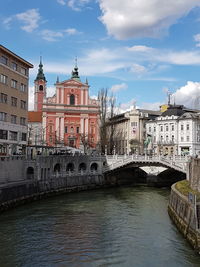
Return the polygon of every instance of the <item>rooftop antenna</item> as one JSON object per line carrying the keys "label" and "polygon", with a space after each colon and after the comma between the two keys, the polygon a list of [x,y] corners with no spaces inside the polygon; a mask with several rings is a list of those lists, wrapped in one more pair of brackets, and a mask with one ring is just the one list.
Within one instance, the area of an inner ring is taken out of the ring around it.
{"label": "rooftop antenna", "polygon": [[77,67],[77,55],[75,58],[75,67]]}
{"label": "rooftop antenna", "polygon": [[168,89],[167,93],[168,101],[168,106],[170,106],[171,98],[172,94]]}

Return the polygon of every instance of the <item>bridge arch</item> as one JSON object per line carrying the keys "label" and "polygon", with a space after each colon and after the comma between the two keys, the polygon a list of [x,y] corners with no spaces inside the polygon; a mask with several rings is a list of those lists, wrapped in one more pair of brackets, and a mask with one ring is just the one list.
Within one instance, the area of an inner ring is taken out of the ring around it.
{"label": "bridge arch", "polygon": [[54,170],[53,168],[54,173],[60,173],[61,169],[61,164],[60,163],[56,163],[54,166]]}
{"label": "bridge arch", "polygon": [[26,171],[26,178],[29,179],[34,179],[34,168],[32,167],[28,167]]}
{"label": "bridge arch", "polygon": [[86,163],[83,162],[79,164],[79,171],[86,171],[87,167]]}
{"label": "bridge arch", "polygon": [[72,173],[75,169],[74,163],[71,163],[71,162],[67,164],[66,171],[71,171]]}
{"label": "bridge arch", "polygon": [[98,164],[95,162],[93,162],[90,167],[90,170],[93,171],[97,171],[98,169]]}

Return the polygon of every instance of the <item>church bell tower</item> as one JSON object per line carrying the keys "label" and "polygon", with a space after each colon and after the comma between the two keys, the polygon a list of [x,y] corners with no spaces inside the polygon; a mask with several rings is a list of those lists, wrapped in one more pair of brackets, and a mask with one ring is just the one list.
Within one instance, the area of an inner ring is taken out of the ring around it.
{"label": "church bell tower", "polygon": [[41,56],[40,58],[40,62],[39,66],[38,73],[34,82],[35,87],[34,96],[34,111],[42,111],[42,109],[44,98],[46,98],[46,83],[47,83],[43,70],[43,66]]}

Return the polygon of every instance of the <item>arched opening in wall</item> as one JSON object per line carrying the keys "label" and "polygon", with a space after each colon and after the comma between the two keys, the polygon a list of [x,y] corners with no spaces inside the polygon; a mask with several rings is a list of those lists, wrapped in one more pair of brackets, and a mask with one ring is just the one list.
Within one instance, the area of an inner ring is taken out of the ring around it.
{"label": "arched opening in wall", "polygon": [[58,162],[54,167],[54,171],[55,173],[59,173],[61,169],[61,166]]}
{"label": "arched opening in wall", "polygon": [[85,171],[86,169],[86,164],[85,163],[81,163],[79,166],[79,171]]}
{"label": "arched opening in wall", "polygon": [[72,93],[70,96],[70,105],[75,105],[75,97]]}
{"label": "arched opening in wall", "polygon": [[98,169],[98,164],[96,163],[92,163],[90,167],[90,170],[93,171],[97,171]]}
{"label": "arched opening in wall", "polygon": [[69,171],[73,172],[75,168],[73,163],[69,163],[67,166],[66,171]]}
{"label": "arched opening in wall", "polygon": [[39,91],[43,91],[43,85],[40,85],[39,87]]}
{"label": "arched opening in wall", "polygon": [[26,173],[27,180],[28,179],[34,179],[34,168],[32,167],[28,167]]}

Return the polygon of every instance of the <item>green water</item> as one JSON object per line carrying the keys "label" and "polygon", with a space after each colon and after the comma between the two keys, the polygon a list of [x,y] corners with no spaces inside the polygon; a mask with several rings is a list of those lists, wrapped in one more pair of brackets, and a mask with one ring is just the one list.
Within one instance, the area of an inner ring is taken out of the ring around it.
{"label": "green water", "polygon": [[137,266],[159,267],[166,266],[200,266],[200,256],[196,254],[187,242],[178,231],[169,218],[167,212],[167,205],[170,191],[167,189],[155,189],[144,187],[123,187],[110,189],[67,194],[40,201],[22,206],[4,213],[0,215],[0,267],[25,266],[29,267],[36,266],[60,266],[78,266]]}

